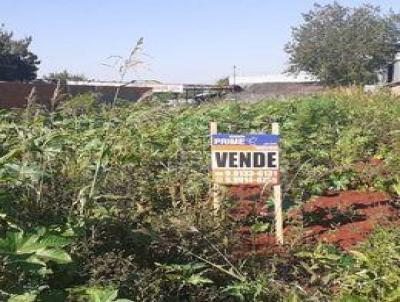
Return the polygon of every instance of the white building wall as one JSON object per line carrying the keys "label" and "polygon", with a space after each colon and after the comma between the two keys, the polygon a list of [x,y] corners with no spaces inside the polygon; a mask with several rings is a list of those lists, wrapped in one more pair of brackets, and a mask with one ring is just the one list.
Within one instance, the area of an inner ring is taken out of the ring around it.
{"label": "white building wall", "polygon": [[232,76],[229,77],[229,85],[249,86],[250,85],[260,83],[314,83],[319,81],[316,78],[306,74],[302,73],[298,75],[283,74],[267,75],[245,76],[236,76],[236,79]]}
{"label": "white building wall", "polygon": [[395,57],[394,64],[393,82],[400,82],[400,52],[398,52]]}

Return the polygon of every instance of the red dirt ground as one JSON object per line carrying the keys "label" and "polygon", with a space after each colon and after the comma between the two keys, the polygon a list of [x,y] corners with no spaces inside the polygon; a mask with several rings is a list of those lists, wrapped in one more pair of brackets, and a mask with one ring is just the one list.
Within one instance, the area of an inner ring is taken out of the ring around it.
{"label": "red dirt ground", "polygon": [[[289,211],[286,221],[291,221],[290,225],[286,226],[284,230],[286,242],[299,244],[319,241],[335,245],[344,250],[350,249],[366,239],[376,226],[400,222],[400,211],[389,194],[379,192],[345,191],[329,196],[323,196],[312,199],[300,209]],[[233,219],[241,222],[255,216],[273,220],[273,213],[264,203],[260,202],[260,187],[247,187],[242,189],[237,187],[230,190],[231,194],[239,198],[238,205],[231,209],[230,214]],[[277,246],[273,234],[253,234],[250,227],[242,226],[236,233],[236,245],[234,255],[239,258],[251,254],[263,255],[277,252],[283,248]]]}
{"label": "red dirt ground", "polygon": [[266,216],[273,217],[273,212],[269,211],[267,205],[263,202],[259,201],[241,200],[243,201],[238,201],[237,205],[229,211],[230,216],[236,221],[242,221],[248,217],[252,215],[253,215],[264,217],[268,217]]}
{"label": "red dirt ground", "polygon": [[[392,200],[391,196],[385,193],[377,192],[345,191],[334,196],[324,197],[319,197],[305,204],[302,210],[304,227],[308,234],[308,239],[316,240],[336,245],[346,250],[365,240],[368,235],[372,232],[377,225],[387,225],[391,223],[400,221],[400,212]],[[319,217],[318,222],[311,221],[307,221],[307,216],[316,215]]]}
{"label": "red dirt ground", "polygon": [[344,210],[353,207],[369,206],[373,206],[382,202],[386,202],[390,201],[391,197],[387,194],[379,192],[367,192],[351,191],[347,191],[333,196],[325,196],[317,198],[305,204],[303,208],[304,212],[308,212],[323,211],[331,209],[335,209]]}

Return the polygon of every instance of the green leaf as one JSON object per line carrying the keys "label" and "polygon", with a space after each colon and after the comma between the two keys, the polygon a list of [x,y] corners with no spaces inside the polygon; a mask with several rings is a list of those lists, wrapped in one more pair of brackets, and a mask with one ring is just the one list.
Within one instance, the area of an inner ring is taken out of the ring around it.
{"label": "green leaf", "polygon": [[88,302],[114,302],[118,295],[118,290],[113,288],[96,288],[92,287],[94,288],[87,288],[85,292],[85,295],[89,298]]}
{"label": "green leaf", "polygon": [[400,180],[398,180],[398,182],[392,186],[393,188],[393,189],[398,196],[400,196]]}
{"label": "green leaf", "polygon": [[194,274],[189,277],[186,282],[193,285],[198,285],[211,284],[213,283],[213,281],[209,279],[202,276],[200,275],[202,274]]}
{"label": "green leaf", "polygon": [[369,262],[368,257],[364,254],[358,251],[352,250],[348,252],[353,255],[356,259],[361,261],[364,262],[368,263]]}
{"label": "green leaf", "polygon": [[387,296],[385,300],[388,302],[396,302],[400,301],[400,287],[398,287],[398,288],[394,290]]}
{"label": "green leaf", "polygon": [[262,233],[268,231],[270,228],[270,224],[268,223],[256,223],[251,226],[252,231],[258,233]]}
{"label": "green leaf", "polygon": [[358,296],[351,295],[347,295],[343,297],[338,301],[341,302],[367,302],[370,300],[367,300]]}
{"label": "green leaf", "polygon": [[46,260],[50,260],[60,264],[64,264],[72,262],[70,255],[66,252],[62,250],[58,249],[41,249],[43,250],[38,250],[36,251],[36,255],[40,258]]}
{"label": "green leaf", "polygon": [[71,240],[65,237],[54,235],[46,235],[39,240],[39,245],[46,247],[63,247],[69,245],[71,242]]}
{"label": "green leaf", "polygon": [[19,295],[15,295],[11,296],[8,300],[8,302],[33,302],[35,301],[37,297],[37,293],[35,292],[29,292],[31,293],[27,293]]}
{"label": "green leaf", "polygon": [[6,238],[0,240],[0,254],[5,254],[9,256],[9,264],[17,265],[21,268],[41,274],[47,272],[46,268],[43,271],[42,267],[46,267],[46,263],[49,261],[53,261],[59,264],[63,264],[71,262],[72,260],[69,254],[60,248],[70,243],[69,239],[54,235],[46,235],[46,229],[38,229],[36,234],[26,234],[22,231],[12,231],[6,233]]}

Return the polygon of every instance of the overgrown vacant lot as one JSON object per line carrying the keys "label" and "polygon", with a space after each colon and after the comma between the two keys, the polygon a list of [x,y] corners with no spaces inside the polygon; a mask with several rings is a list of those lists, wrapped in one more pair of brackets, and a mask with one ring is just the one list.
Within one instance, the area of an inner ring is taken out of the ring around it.
{"label": "overgrown vacant lot", "polygon": [[[335,92],[283,101],[267,101],[254,104],[227,102],[208,103],[197,107],[185,106],[172,108],[159,103],[121,104],[113,108],[98,104],[92,96],[85,95],[69,100],[52,113],[32,104],[23,111],[0,111],[0,301],[180,301],[400,301],[400,237],[397,200],[400,193],[400,99],[385,93],[371,95],[355,92]],[[284,191],[286,244],[282,248],[269,244],[260,252],[255,241],[238,235],[244,229],[254,240],[273,231],[272,205],[267,197],[255,202],[254,210],[237,210],[237,201],[227,195],[221,215],[213,215],[210,198],[208,126],[210,121],[217,121],[221,132],[235,133],[270,132],[271,122],[280,122],[282,138],[282,184]],[[368,232],[345,245],[329,238],[339,238],[346,224],[359,223],[370,217]],[[385,196],[373,204],[361,198],[357,204],[347,201],[344,196],[354,196]],[[384,215],[378,218],[372,215],[378,207]],[[244,213],[239,220],[229,213]],[[314,199],[315,195],[330,195],[324,199]],[[325,233],[318,237],[318,230]]]}

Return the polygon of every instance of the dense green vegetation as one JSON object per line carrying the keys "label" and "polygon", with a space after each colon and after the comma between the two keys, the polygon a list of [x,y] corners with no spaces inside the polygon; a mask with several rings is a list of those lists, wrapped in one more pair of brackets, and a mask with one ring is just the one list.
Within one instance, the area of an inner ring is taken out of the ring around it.
{"label": "dense green vegetation", "polygon": [[[269,132],[271,122],[281,123],[283,184],[286,207],[296,207],[315,195],[330,189],[373,188],[396,194],[400,193],[400,100],[385,92],[371,96],[356,92],[335,92],[284,101],[268,101],[252,104],[221,102],[193,106],[168,107],[159,103],[121,104],[112,108],[100,104],[89,94],[69,100],[52,113],[31,103],[27,110],[0,112],[0,300],[13,301],[309,301],[400,301],[400,250],[400,231],[381,229],[353,253],[344,253],[331,246],[289,244],[284,254],[261,258],[250,257],[244,261],[230,259],[233,223],[227,215],[213,216],[210,200],[208,124],[218,120],[221,133]],[[385,175],[362,175],[354,167],[358,162],[376,157],[384,160],[388,168]]]}
{"label": "dense green vegetation", "polygon": [[23,39],[15,39],[13,31],[7,31],[4,26],[0,22],[0,81],[26,81],[36,79],[38,67],[40,61],[36,55],[30,51],[30,45],[32,41],[31,36]]}
{"label": "dense green vegetation", "polygon": [[52,72],[45,76],[44,78],[50,80],[58,80],[65,81],[69,80],[76,81],[87,81],[88,79],[85,75],[81,74],[77,74],[71,73],[65,69],[63,71],[57,72]]}

